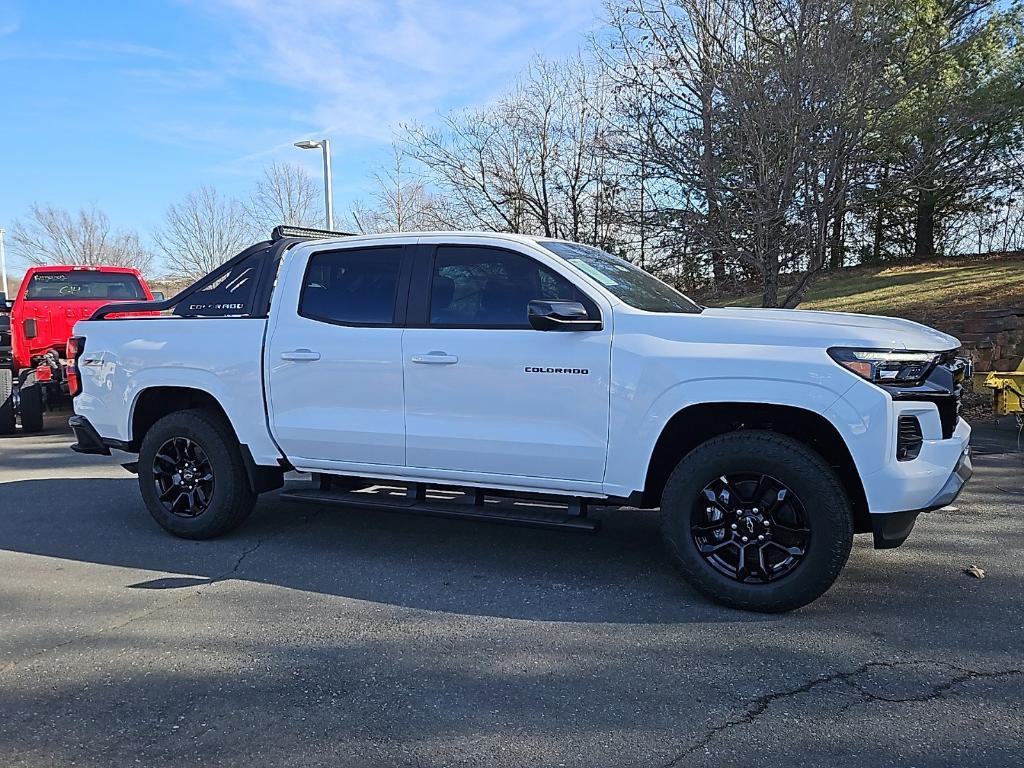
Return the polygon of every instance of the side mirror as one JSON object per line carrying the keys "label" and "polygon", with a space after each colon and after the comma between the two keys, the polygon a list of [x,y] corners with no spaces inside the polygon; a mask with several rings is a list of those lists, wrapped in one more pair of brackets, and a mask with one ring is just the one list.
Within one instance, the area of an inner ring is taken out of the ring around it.
{"label": "side mirror", "polygon": [[545,331],[597,331],[603,328],[602,321],[589,318],[586,308],[580,302],[568,301],[531,300],[528,305],[528,317],[531,327],[536,330]]}
{"label": "side mirror", "polygon": [[160,291],[152,291],[153,301],[162,301],[166,298],[164,292]]}

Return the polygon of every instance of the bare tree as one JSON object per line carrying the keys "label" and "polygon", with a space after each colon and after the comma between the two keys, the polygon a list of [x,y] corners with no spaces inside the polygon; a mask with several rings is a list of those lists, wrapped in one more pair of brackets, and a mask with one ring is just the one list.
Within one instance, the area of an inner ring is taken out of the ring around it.
{"label": "bare tree", "polygon": [[686,256],[697,270],[709,265],[714,287],[719,288],[726,282],[728,242],[721,242],[720,210],[723,155],[717,133],[724,64],[723,51],[728,49],[736,3],[726,0],[647,2],[632,4],[609,3],[609,31],[593,44],[614,85],[616,104],[614,151],[619,160],[632,170],[630,175],[652,193],[639,197],[644,204],[636,213],[644,224],[652,224],[672,242],[685,241]]}
{"label": "bare tree", "polygon": [[437,129],[414,125],[405,130],[404,137],[409,153],[425,167],[429,181],[442,190],[467,226],[479,229],[531,233],[590,242],[603,239],[602,228],[614,220],[604,214],[609,188],[603,185],[607,160],[604,145],[608,96],[602,80],[584,60],[577,58],[560,64],[537,59],[509,92],[490,105],[447,115]]}
{"label": "bare tree", "polygon": [[82,209],[74,216],[66,210],[44,205],[32,204],[27,219],[14,222],[10,234],[12,252],[29,265],[63,264],[96,266],[100,265],[132,267],[144,272],[152,265],[152,255],[141,245],[138,234],[132,231],[113,231],[107,215],[96,208]]}
{"label": "bare tree", "polygon": [[[661,202],[662,220],[696,231],[710,256],[715,278],[720,280],[724,259],[761,276],[765,306],[796,306],[831,252],[836,229],[845,214],[851,166],[857,161],[874,114],[884,106],[882,72],[892,44],[872,2],[834,0],[641,0],[611,9],[614,47],[605,61],[636,124],[638,111],[646,132],[623,142],[642,146],[646,161],[677,195]],[[780,274],[796,274],[796,285],[780,295]]]}
{"label": "bare tree", "polygon": [[423,178],[410,170],[411,161],[405,149],[397,144],[392,144],[391,164],[374,173],[375,188],[370,205],[357,201],[349,212],[356,231],[363,233],[399,232],[417,230],[432,230],[458,228],[457,215],[440,195],[430,192]]}
{"label": "bare tree", "polygon": [[302,166],[288,163],[273,163],[264,169],[263,176],[258,180],[245,208],[250,225],[256,233],[264,237],[275,226],[282,224],[296,226],[318,227],[324,224],[321,203],[320,190]]}
{"label": "bare tree", "polygon": [[164,255],[167,268],[172,276],[193,278],[208,273],[252,243],[253,238],[244,207],[239,201],[221,196],[213,188],[205,186],[189,194],[181,202],[168,206],[163,226],[153,233],[153,239]]}

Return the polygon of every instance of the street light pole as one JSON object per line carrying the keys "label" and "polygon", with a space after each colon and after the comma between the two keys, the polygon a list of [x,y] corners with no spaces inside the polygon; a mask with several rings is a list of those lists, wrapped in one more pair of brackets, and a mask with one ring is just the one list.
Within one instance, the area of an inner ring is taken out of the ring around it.
{"label": "street light pole", "polygon": [[310,149],[321,148],[323,155],[325,205],[326,219],[326,230],[333,230],[334,226],[332,180],[330,142],[327,138],[319,140],[305,140],[297,142],[293,145],[301,149]]}
{"label": "street light pole", "polygon": [[324,166],[324,177],[325,199],[327,230],[334,231],[333,203],[332,181],[331,160],[330,144],[329,139],[324,139],[322,143]]}

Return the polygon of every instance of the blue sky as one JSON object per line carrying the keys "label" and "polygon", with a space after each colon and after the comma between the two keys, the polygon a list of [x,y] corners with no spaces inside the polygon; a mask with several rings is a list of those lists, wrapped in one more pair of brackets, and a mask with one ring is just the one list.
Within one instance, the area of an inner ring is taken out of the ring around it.
{"label": "blue sky", "polygon": [[294,140],[325,135],[332,138],[336,210],[366,193],[371,173],[384,156],[394,124],[408,120],[431,121],[439,112],[486,101],[499,93],[536,53],[554,57],[574,54],[601,14],[600,0],[508,0],[504,2],[449,0],[151,0],[82,2],[67,0],[0,0],[0,226],[8,226],[35,201],[72,209],[93,204],[107,212],[115,226],[137,228],[144,236],[159,223],[166,206],[204,183],[242,197],[266,163],[276,160],[304,163],[319,180],[318,154],[293,149]]}

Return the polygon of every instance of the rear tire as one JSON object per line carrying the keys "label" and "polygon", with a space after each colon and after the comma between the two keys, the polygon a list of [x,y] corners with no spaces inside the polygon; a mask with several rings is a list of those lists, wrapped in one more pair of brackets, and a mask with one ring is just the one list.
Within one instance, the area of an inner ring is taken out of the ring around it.
{"label": "rear tire", "polygon": [[20,399],[20,412],[22,428],[26,432],[35,433],[41,431],[44,427],[44,409],[42,385],[37,382],[33,374],[26,378],[19,391]]}
{"label": "rear tire", "polygon": [[231,429],[217,413],[203,409],[192,409],[172,413],[158,420],[144,436],[139,455],[138,476],[141,493],[149,511],[158,524],[174,535],[189,539],[207,539],[223,535],[240,525],[252,511],[257,497],[251,488],[238,442]]}
{"label": "rear tire", "polygon": [[713,437],[683,458],[670,476],[662,497],[662,533],[671,557],[689,583],[711,599],[729,607],[761,612],[781,612],[795,609],[814,601],[831,586],[848,560],[853,538],[853,515],[846,492],[830,466],[817,453],[790,437],[767,431],[742,430]]}
{"label": "rear tire", "polygon": [[0,435],[10,434],[15,431],[15,414],[13,394],[13,372],[6,368],[0,368]]}

